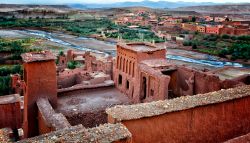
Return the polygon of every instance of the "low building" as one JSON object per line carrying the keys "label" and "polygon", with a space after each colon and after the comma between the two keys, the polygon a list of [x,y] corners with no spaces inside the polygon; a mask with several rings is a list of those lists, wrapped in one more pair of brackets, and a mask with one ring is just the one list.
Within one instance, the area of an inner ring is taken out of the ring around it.
{"label": "low building", "polygon": [[219,29],[221,29],[217,26],[213,26],[207,25],[206,28],[206,33],[211,34],[219,34]]}

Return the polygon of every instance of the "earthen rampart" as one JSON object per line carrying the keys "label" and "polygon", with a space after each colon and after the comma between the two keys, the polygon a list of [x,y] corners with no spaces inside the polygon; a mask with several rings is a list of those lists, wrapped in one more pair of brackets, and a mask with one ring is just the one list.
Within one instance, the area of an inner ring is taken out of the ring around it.
{"label": "earthen rampart", "polygon": [[[250,123],[249,119],[250,113],[249,109],[250,99],[250,85],[225,90],[192,96],[186,96],[170,100],[161,101],[125,106],[116,106],[106,110],[109,122],[114,123],[120,122],[124,124],[132,134],[133,142],[145,142],[143,143],[152,142],[220,142],[228,140],[235,137],[249,133],[250,129]],[[144,134],[141,134],[142,130]]]}

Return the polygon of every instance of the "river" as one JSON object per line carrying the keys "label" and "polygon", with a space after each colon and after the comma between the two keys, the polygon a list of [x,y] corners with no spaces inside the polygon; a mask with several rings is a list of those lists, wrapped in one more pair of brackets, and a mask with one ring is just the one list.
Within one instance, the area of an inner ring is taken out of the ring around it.
{"label": "river", "polygon": [[[175,60],[184,62],[198,64],[206,66],[210,66],[213,67],[218,68],[222,67],[227,66],[237,67],[250,68],[250,65],[246,65],[234,62],[231,62],[221,61],[216,57],[206,54],[202,54],[205,56],[201,59],[194,58],[177,55],[167,54],[167,59],[171,60]],[[27,30],[23,30],[22,32],[26,32],[27,34],[34,35],[39,37],[44,38],[52,42],[58,43],[58,44],[71,47],[72,48],[84,51],[88,51],[99,54],[103,54],[106,56],[110,55],[114,56],[116,55],[116,51],[114,50],[107,51],[103,51],[91,48],[88,47],[83,45],[79,46],[66,41],[61,39],[60,38],[57,33],[53,33],[42,31]],[[77,37],[78,40],[86,41],[89,40],[95,40],[99,42],[100,42],[99,40],[93,38],[81,37]],[[106,44],[115,45],[116,43],[101,41],[101,42],[104,42]],[[193,52],[193,54],[198,54],[194,52]]]}

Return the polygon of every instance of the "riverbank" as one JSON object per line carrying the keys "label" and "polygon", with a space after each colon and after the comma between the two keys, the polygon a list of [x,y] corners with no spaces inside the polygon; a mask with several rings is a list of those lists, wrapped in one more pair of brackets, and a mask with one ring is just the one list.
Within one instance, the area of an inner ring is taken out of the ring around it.
{"label": "riverbank", "polygon": [[[26,37],[30,36],[31,37],[35,37],[43,39],[42,42],[42,46],[43,44],[45,48],[47,44],[53,45],[60,46],[66,51],[68,49],[72,49],[80,51],[89,51],[93,53],[95,53],[99,56],[109,55],[116,56],[116,47],[114,43],[107,42],[98,40],[93,38],[84,37],[80,37],[68,34],[61,32],[57,32],[53,33],[49,32],[34,30],[16,30],[19,34],[22,34]],[[174,63],[183,65],[191,66],[195,68],[202,69],[213,69],[226,66],[241,67],[243,67],[250,68],[250,66],[249,65],[245,65],[233,62],[225,61],[217,57],[192,51],[174,48],[167,48],[167,59]],[[160,45],[158,43],[157,46],[165,46],[166,43],[165,43],[160,43]],[[54,50],[58,52],[57,48]]]}
{"label": "riverbank", "polygon": [[[219,60],[225,62],[233,62],[242,64],[246,65],[250,65],[250,60],[247,61],[239,59],[235,60],[231,60],[227,58],[223,58],[218,56],[219,55],[213,54],[212,54],[200,51],[196,49],[192,49],[192,46],[184,46],[181,44],[179,44],[171,42],[167,42],[163,43],[159,43],[156,45],[160,46],[164,46],[167,47],[167,51],[172,52],[174,52],[170,54],[175,54],[175,52],[173,51],[179,50],[183,51],[181,52],[183,55],[183,56],[187,55],[184,53],[192,52],[193,53],[197,53],[193,55],[188,55],[190,57],[198,59],[203,58],[198,56],[201,54],[204,54],[209,56],[212,57],[213,57],[213,59]],[[182,53],[184,51],[186,52]]]}

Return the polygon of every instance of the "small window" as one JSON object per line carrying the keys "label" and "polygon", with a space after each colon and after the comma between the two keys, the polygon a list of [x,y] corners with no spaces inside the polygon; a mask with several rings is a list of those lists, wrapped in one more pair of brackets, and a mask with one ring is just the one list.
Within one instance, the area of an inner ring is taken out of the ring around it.
{"label": "small window", "polygon": [[154,96],[154,90],[151,89],[150,91],[150,95],[153,96]]}
{"label": "small window", "polygon": [[127,79],[126,85],[126,89],[129,89],[129,81]]}
{"label": "small window", "polygon": [[122,83],[122,76],[120,74],[118,80],[119,85],[123,84]]}

